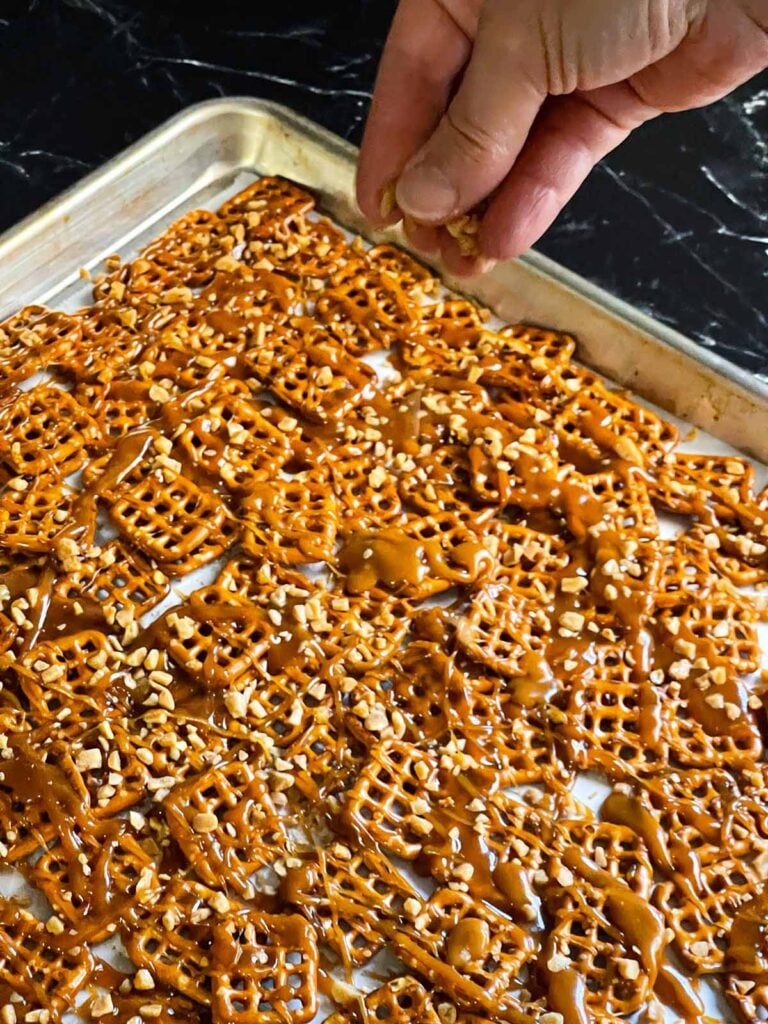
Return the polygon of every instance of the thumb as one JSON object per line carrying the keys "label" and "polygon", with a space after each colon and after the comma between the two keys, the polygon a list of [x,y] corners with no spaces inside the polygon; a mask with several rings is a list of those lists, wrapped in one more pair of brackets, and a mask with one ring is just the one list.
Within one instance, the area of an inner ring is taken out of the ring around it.
{"label": "thumb", "polygon": [[[396,195],[398,206],[415,220],[426,223],[440,223],[468,210],[491,193],[505,178],[522,148],[547,92],[545,61],[538,59],[542,43],[533,21],[518,23],[511,39],[508,25],[495,25],[496,18],[485,15],[481,19],[472,55],[456,95],[432,135],[406,166],[398,182]],[[531,71],[538,66],[542,73]]]}

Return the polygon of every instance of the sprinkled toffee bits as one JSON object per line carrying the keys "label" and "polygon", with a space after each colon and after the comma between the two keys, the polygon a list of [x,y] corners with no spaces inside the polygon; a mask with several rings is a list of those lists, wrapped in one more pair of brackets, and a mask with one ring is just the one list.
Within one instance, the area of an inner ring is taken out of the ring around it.
{"label": "sprinkled toffee bits", "polygon": [[[757,625],[764,612],[754,590],[768,582],[768,495],[755,493],[753,468],[741,458],[677,453],[675,429],[573,363],[573,338],[525,324],[493,330],[488,313],[443,291],[429,271],[390,244],[368,249],[313,213],[313,197],[288,181],[262,178],[214,212],[190,212],[129,263],[110,257],[91,306],[71,315],[29,306],[0,325],[0,860],[44,895],[48,909],[0,898],[0,1024],[56,1024],[76,1005],[84,1018],[117,1024],[212,1020],[213,1024],[307,1024],[325,1013],[330,1024],[595,1024],[703,1014],[693,975],[711,976],[744,1022],[768,1017],[768,771]],[[596,813],[575,799],[573,786],[581,772],[598,773],[611,787]],[[119,941],[132,969],[106,969],[97,959],[103,940]],[[678,536],[659,531],[659,514],[677,515]],[[370,966],[373,991],[358,991],[356,970]],[[402,966],[395,978],[380,974],[385,951]],[[20,387],[43,367],[47,381]],[[473,224],[454,226],[471,241]]]}

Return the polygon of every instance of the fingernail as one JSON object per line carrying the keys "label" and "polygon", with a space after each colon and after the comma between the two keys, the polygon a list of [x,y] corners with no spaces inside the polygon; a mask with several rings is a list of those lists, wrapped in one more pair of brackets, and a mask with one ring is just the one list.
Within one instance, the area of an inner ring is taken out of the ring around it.
{"label": "fingernail", "polygon": [[387,221],[392,215],[397,207],[396,196],[396,181],[390,181],[385,187],[382,192],[380,202],[380,212],[382,220]]}
{"label": "fingernail", "polygon": [[441,169],[430,163],[423,161],[405,169],[398,182],[396,192],[397,202],[401,209],[416,220],[431,223],[439,222],[451,216],[457,208],[459,196],[455,188]]}

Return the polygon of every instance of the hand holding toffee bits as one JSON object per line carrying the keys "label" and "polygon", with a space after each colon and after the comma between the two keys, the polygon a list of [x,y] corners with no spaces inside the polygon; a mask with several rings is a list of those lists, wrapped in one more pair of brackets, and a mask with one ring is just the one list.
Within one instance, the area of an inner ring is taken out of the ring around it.
{"label": "hand holding toffee bits", "polygon": [[[484,310],[442,291],[429,272],[391,245],[367,249],[312,213],[313,198],[287,181],[262,178],[214,213],[196,211],[175,223],[134,261],[111,260],[90,307],[70,315],[29,306],[0,326],[0,855],[49,901],[48,919],[0,898],[0,1022],[55,1024],[91,989],[84,1013],[97,1022],[212,1019],[215,1024],[306,1024],[329,996],[332,1024],[363,1024],[370,1017],[411,1024],[564,1024],[623,1019],[667,1002],[689,1017],[700,1012],[686,974],[711,974],[745,1022],[768,1013],[768,968],[764,937],[768,779],[763,747],[764,699],[749,679],[760,664],[756,603],[742,589],[768,582],[768,497],[755,493],[752,467],[742,459],[677,453],[675,429],[574,364],[571,337],[521,324],[494,331]],[[404,966],[404,974],[359,994],[351,974],[387,948]],[[597,816],[574,796],[573,785],[583,771],[598,772],[613,785]],[[96,945],[118,936],[133,968],[104,973]],[[658,515],[686,516],[687,528],[673,539],[660,537]],[[384,380],[371,365],[371,352],[398,368]],[[24,390],[17,386],[44,367],[52,379]],[[189,573],[207,567],[210,582],[196,589]]]}
{"label": "hand holding toffee bits", "polygon": [[721,98],[768,65],[768,2],[762,0],[443,0],[400,0],[381,62],[361,154],[357,193],[363,213],[376,225],[403,219],[412,244],[426,252],[441,250],[450,269],[463,274],[477,273],[492,261],[519,255],[540,237],[584,181],[592,167],[639,126],[662,113],[699,107]]}

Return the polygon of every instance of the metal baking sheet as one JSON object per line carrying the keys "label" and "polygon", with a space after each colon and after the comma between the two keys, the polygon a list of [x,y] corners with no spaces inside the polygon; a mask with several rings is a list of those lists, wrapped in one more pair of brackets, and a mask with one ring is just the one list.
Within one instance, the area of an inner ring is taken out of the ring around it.
{"label": "metal baking sheet", "polygon": [[[286,108],[257,99],[235,98],[205,102],[184,111],[0,238],[0,316],[29,301],[59,301],[81,266],[95,266],[108,252],[133,248],[176,213],[207,202],[245,170],[284,175],[313,189],[329,214],[348,227],[366,233],[354,202],[355,147]],[[540,255],[532,252],[519,260],[497,266],[492,272],[461,287],[488,305],[504,320],[526,320],[569,329],[578,335],[580,360],[656,404],[758,458],[768,462],[768,386],[666,326],[636,310]],[[383,236],[401,241],[396,231]]]}
{"label": "metal baking sheet", "polygon": [[[250,98],[208,102],[188,109],[0,238],[0,317],[32,301],[72,311],[90,300],[90,289],[79,268],[98,269],[106,255],[116,253],[128,258],[176,217],[195,207],[214,208],[260,174],[281,174],[305,185],[320,197],[320,206],[340,224],[375,241],[384,236],[404,244],[397,230],[374,236],[366,231],[354,204],[355,148],[285,108]],[[660,406],[680,428],[684,450],[724,453],[739,449],[768,462],[768,388],[667,327],[634,310],[534,252],[469,283],[445,280],[489,306],[500,321],[528,320],[577,334],[579,360],[629,389],[650,406]],[[164,603],[150,613],[151,619],[215,576],[220,564],[214,563],[183,579]],[[0,871],[0,895],[23,894],[33,898],[31,908],[43,918],[50,912],[40,896],[29,891],[16,871]],[[607,792],[605,780],[586,774],[578,780],[576,795],[594,808]],[[714,988],[704,984],[701,989],[714,1020],[734,1019]],[[97,951],[121,965],[119,943]],[[364,991],[380,983],[362,973],[357,980]],[[382,377],[386,375],[386,362],[375,355],[371,360]],[[686,439],[691,424],[709,433]],[[758,486],[765,482],[765,468],[758,465]],[[671,534],[675,527],[662,521],[663,532]],[[386,967],[377,957],[372,970]]]}

